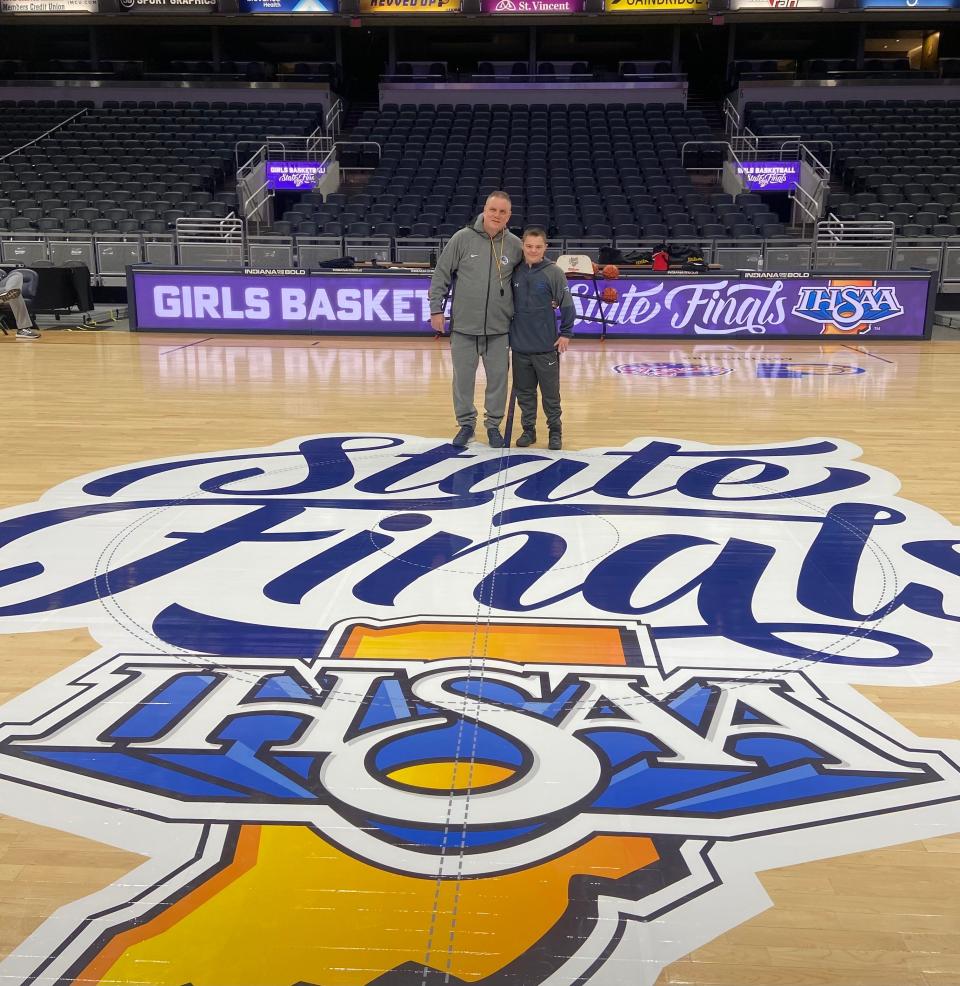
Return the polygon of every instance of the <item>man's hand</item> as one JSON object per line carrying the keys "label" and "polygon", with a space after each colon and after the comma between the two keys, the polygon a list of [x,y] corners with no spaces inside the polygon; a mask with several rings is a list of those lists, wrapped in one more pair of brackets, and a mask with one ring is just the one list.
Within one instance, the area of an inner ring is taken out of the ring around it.
{"label": "man's hand", "polygon": [[558,353],[562,354],[566,352],[569,346],[570,340],[567,336],[559,336],[555,344],[555,348],[557,349]]}
{"label": "man's hand", "polygon": [[445,332],[445,318],[442,312],[430,315],[430,323],[433,330],[437,335],[443,335]]}

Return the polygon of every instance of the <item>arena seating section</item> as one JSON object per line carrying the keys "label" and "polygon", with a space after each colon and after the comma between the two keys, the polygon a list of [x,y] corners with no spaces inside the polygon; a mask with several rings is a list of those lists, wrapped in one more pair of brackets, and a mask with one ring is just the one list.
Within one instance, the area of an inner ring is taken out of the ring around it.
{"label": "arena seating section", "polygon": [[241,102],[107,102],[101,107],[65,101],[32,103],[28,101],[0,103],[8,145],[20,146],[84,109],[85,113],[32,146],[0,162],[0,230],[23,234],[31,232],[167,232],[179,216],[223,216],[237,207],[235,192],[222,190],[235,177],[237,141],[249,141],[240,148],[240,161],[254,152],[268,134],[308,134],[316,127],[317,113],[298,104],[249,104]]}
{"label": "arena seating section", "polygon": [[[554,238],[665,239],[673,243],[783,236],[789,233],[757,195],[730,196],[700,183],[717,161],[702,142],[715,138],[701,112],[670,104],[489,105],[390,105],[363,112],[345,139],[356,143],[341,152],[342,165],[375,164],[368,181],[356,191],[303,195],[265,232],[299,237],[334,236],[446,237],[474,219],[491,189],[506,188],[514,199],[512,227],[543,224]],[[0,162],[0,233],[167,233],[179,216],[223,216],[238,207],[232,185],[237,159],[243,160],[271,134],[308,134],[317,127],[317,112],[300,103],[188,102],[75,102],[0,102],[5,121],[2,155],[59,126],[53,133]],[[745,120],[758,135],[801,134],[828,160],[831,141],[833,181],[829,210],[841,219],[890,219],[901,236],[955,236],[960,230],[960,101],[880,100],[750,103]]]}
{"label": "arena seating section", "polygon": [[784,228],[755,195],[741,195],[735,203],[730,195],[697,187],[687,166],[704,163],[702,151],[694,151],[682,164],[681,151],[687,141],[710,141],[713,136],[703,115],[675,103],[615,105],[389,105],[364,113],[346,140],[375,142],[383,149],[379,164],[362,193],[321,196],[312,192],[286,212],[272,231],[308,235],[448,236],[477,217],[490,190],[506,188],[513,199],[512,228],[534,223],[548,227],[552,236],[571,237],[695,239],[784,235]]}
{"label": "arena seating section", "polygon": [[[833,146],[832,176],[836,190],[831,192],[829,210],[840,219],[890,220],[900,236],[957,236],[960,224],[960,103],[943,100],[848,100],[823,103],[771,102],[747,105],[747,124],[757,135],[800,134],[816,145],[818,141],[830,141]],[[829,148],[821,143],[819,153],[826,164]]]}

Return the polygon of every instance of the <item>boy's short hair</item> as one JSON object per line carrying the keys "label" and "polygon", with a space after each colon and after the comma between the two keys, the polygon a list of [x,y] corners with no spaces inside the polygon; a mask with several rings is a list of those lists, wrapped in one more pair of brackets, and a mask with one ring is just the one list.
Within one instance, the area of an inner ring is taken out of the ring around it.
{"label": "boy's short hair", "polygon": [[542,227],[536,226],[528,226],[523,230],[522,239],[525,239],[529,236],[536,236],[541,238],[547,243],[547,233]]}

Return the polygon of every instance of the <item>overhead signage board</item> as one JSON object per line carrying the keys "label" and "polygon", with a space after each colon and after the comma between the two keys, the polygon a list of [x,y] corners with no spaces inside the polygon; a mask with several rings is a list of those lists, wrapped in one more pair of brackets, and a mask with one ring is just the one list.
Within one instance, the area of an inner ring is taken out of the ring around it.
{"label": "overhead signage board", "polygon": [[583,13],[585,5],[584,0],[481,0],[481,13],[488,14],[550,14]]}
{"label": "overhead signage board", "polygon": [[860,7],[864,9],[930,10],[935,9],[957,9],[960,4],[960,0],[860,0]]}
{"label": "overhead signage board", "polygon": [[9,14],[84,14],[97,13],[99,9],[98,0],[0,0],[0,13]]}
{"label": "overhead signage board", "polygon": [[169,12],[181,14],[198,13],[216,13],[218,9],[218,0],[116,0],[118,10],[133,13],[153,14]]}
{"label": "overhead signage board", "polygon": [[359,12],[365,15],[388,14],[419,15],[457,13],[461,10],[461,0],[360,0]]}
{"label": "overhead signage board", "polygon": [[819,10],[834,9],[834,0],[729,0],[729,7],[730,11],[744,10],[760,12],[775,12],[787,10]]}
{"label": "overhead signage board", "polygon": [[709,4],[709,0],[604,0],[604,11],[612,13],[629,13],[652,12],[658,11],[671,12],[685,11],[698,12],[707,11]]}
{"label": "overhead signage board", "polygon": [[301,13],[334,14],[338,13],[338,0],[239,0],[239,12],[254,14],[280,14]]}

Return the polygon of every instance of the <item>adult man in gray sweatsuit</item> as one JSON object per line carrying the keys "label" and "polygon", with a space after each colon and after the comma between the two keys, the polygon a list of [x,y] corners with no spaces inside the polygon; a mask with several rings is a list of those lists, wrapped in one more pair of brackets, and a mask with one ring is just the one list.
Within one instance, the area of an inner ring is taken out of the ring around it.
{"label": "adult man in gray sweatsuit", "polygon": [[500,426],[505,411],[509,360],[508,333],[513,311],[511,276],[522,255],[521,240],[506,229],[511,215],[511,202],[506,192],[494,191],[487,199],[483,212],[472,225],[455,233],[443,249],[432,277],[429,296],[432,328],[439,334],[445,331],[443,307],[452,279],[456,275],[450,324],[453,371],[453,402],[459,430],[453,441],[454,446],[465,447],[474,435],[477,415],[474,398],[477,366],[482,359],[486,377],[484,422],[490,447],[503,448]]}

